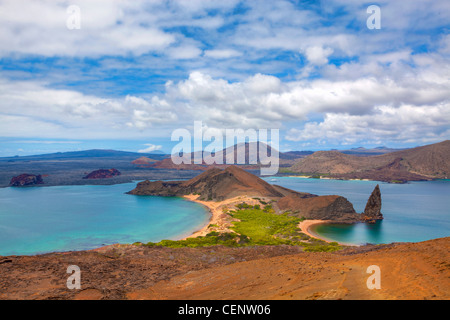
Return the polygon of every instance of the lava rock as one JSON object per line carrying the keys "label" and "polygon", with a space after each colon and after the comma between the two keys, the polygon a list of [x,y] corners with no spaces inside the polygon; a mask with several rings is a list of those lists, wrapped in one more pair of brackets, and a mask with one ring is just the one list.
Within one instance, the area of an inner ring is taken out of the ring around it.
{"label": "lava rock", "polygon": [[381,198],[381,194],[380,189],[378,184],[377,184],[368,200],[364,211],[362,215],[363,220],[368,221],[379,220],[383,219],[383,216],[381,212],[381,207],[382,203]]}
{"label": "lava rock", "polygon": [[27,174],[25,173],[18,176],[13,177],[10,182],[10,186],[18,187],[25,186],[29,186],[33,185],[42,184],[44,183],[41,175],[39,175]]}
{"label": "lava rock", "polygon": [[117,176],[121,174],[119,170],[113,168],[111,169],[101,169],[93,171],[84,177],[82,178],[85,179],[96,179],[111,178],[115,176]]}

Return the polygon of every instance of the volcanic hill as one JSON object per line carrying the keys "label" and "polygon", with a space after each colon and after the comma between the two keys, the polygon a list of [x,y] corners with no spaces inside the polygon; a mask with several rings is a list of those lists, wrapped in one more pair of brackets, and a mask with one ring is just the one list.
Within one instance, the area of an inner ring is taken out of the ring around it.
{"label": "volcanic hill", "polygon": [[[187,181],[144,181],[137,184],[136,188],[127,193],[137,195],[170,196],[182,196],[192,194],[199,194],[199,200],[214,201],[222,201],[239,196],[256,197],[263,197],[273,200],[273,204],[279,213],[289,211],[297,216],[312,219],[332,220],[342,222],[355,222],[363,220],[361,215],[355,212],[353,205],[346,198],[337,195],[319,196],[310,193],[298,192],[279,186],[270,184],[258,177],[236,166],[230,166],[225,169],[212,168]],[[378,193],[380,201],[374,201],[381,207],[381,194]]]}
{"label": "volcanic hill", "polygon": [[148,181],[140,182],[135,189],[129,192],[130,194],[141,195],[176,196],[180,196],[190,194],[200,194],[200,200],[210,200],[221,201],[241,195],[254,196],[274,197],[278,198],[284,196],[276,188],[263,180],[244,170],[235,166],[230,166],[223,170],[216,168],[212,168],[187,181],[158,181],[152,182]]}
{"label": "volcanic hill", "polygon": [[296,162],[289,170],[300,173],[321,174],[325,174],[333,178],[354,179],[367,179],[383,181],[414,181],[438,179],[447,179],[450,175],[450,139],[439,143],[393,152],[381,155],[361,157],[341,153],[337,151],[318,151]]}
{"label": "volcanic hill", "polygon": [[[299,159],[313,153],[312,151],[296,151],[283,153],[263,142],[247,142],[243,143],[239,143],[221,150],[216,153],[212,153],[204,151],[199,151],[191,153],[185,155],[186,159],[190,159],[190,163],[174,164],[171,157],[165,158],[150,164],[148,167],[158,169],[191,170],[207,170],[214,167],[224,169],[231,165],[236,164],[244,169],[253,170],[259,169],[261,165],[264,161],[261,161],[260,152],[262,157],[278,157],[280,167],[285,167],[293,165]],[[211,164],[206,163],[204,159],[210,157],[216,161]],[[202,161],[194,162],[194,159],[202,159]],[[139,159],[134,160],[138,161]]]}

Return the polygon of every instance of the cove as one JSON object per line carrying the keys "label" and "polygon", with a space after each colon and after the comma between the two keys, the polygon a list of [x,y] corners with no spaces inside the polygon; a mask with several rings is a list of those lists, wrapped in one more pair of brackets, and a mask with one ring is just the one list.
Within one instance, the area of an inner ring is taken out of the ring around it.
{"label": "cove", "polygon": [[136,187],[134,182],[124,184],[110,185],[56,186],[52,187],[6,188],[0,189],[0,255],[27,255],[59,251],[86,250],[116,243],[155,242],[165,239],[179,239],[189,235],[210,221],[208,209],[199,204],[175,197],[133,196],[124,193]]}
{"label": "cove", "polygon": [[317,179],[293,177],[277,177],[275,178],[265,178],[267,182],[302,192],[307,192],[319,195],[331,195],[336,194],[346,197],[354,206],[355,210],[359,213],[363,212],[368,198],[376,184],[380,185],[382,201],[382,213],[385,219],[373,225],[363,223],[351,224],[324,224],[313,226],[310,230],[326,240],[349,244],[362,244],[371,243],[376,244],[398,242],[416,242],[450,236],[450,180],[445,180],[410,182],[405,184],[393,184],[375,181]]}

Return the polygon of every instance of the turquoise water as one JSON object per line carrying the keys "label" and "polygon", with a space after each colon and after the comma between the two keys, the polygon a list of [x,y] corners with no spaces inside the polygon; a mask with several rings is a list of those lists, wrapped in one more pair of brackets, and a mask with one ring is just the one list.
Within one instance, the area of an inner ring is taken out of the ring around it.
{"label": "turquoise water", "polygon": [[[24,255],[58,251],[81,250],[90,249],[115,243],[154,242],[164,239],[177,239],[190,234],[209,222],[209,214],[203,206],[180,198],[146,197],[124,194],[135,187],[135,183],[106,186],[70,186],[23,188],[0,188],[0,255]],[[345,225],[319,225],[313,231],[330,240],[354,244],[372,243],[415,242],[442,237],[450,236],[450,181],[433,181],[431,182],[413,182],[406,184],[379,183],[382,195],[382,209],[385,219],[374,225],[363,224]],[[368,181],[349,181],[312,179],[281,177],[273,181],[271,177],[265,180],[291,189],[320,195],[337,194],[345,197],[352,202],[357,212],[362,212],[370,194],[378,182]]]}
{"label": "turquoise water", "polygon": [[0,188],[0,255],[24,255],[48,252],[91,249],[115,243],[132,243],[137,241],[146,242],[150,241],[155,242],[164,239],[176,239],[188,235],[197,230],[209,221],[209,213],[202,205],[178,198],[136,196],[123,193],[135,188],[135,183],[104,186],[66,186],[23,188]]}
{"label": "turquoise water", "polygon": [[274,179],[266,178],[269,183],[276,184],[298,191],[307,192],[320,195],[329,195],[336,194],[346,197],[353,205],[357,212],[363,212],[367,201],[376,184],[380,185],[382,200],[382,212],[385,219],[373,225],[361,223],[349,225],[338,225],[332,224],[313,226],[312,231],[325,238],[334,241],[351,244],[405,242],[415,242],[450,236],[450,180],[415,182],[404,184],[393,184],[371,181],[353,181],[310,179],[290,177],[282,177]]}

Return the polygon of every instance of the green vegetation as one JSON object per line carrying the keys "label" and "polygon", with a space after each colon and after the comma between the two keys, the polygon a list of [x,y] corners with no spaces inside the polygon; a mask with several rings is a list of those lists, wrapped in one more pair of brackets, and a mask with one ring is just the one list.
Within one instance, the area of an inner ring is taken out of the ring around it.
{"label": "green vegetation", "polygon": [[213,231],[206,235],[177,241],[171,240],[163,240],[157,243],[147,243],[146,246],[163,246],[176,248],[179,247],[198,247],[218,245],[223,245],[233,247],[261,245],[294,245],[303,247],[305,251],[314,252],[329,252],[342,249],[337,243],[328,243],[324,241],[312,238],[302,233],[298,227],[299,222],[305,219],[304,217],[300,218],[293,216],[288,212],[281,214],[276,214],[270,204],[261,209],[259,205],[252,206],[246,203],[242,203],[236,206],[238,210],[231,210],[226,213],[238,220],[233,222],[231,232],[221,233]]}

